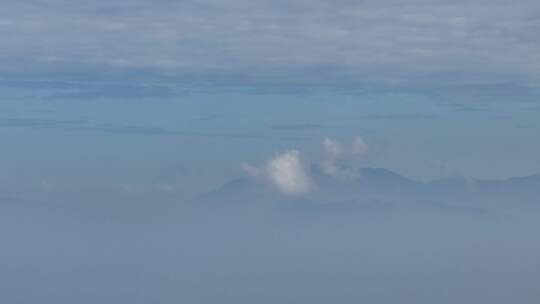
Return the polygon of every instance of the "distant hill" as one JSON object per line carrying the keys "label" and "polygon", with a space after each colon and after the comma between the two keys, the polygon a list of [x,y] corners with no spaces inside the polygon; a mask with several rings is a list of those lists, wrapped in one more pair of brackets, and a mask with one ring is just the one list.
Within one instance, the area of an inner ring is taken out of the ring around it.
{"label": "distant hill", "polygon": [[497,207],[511,207],[524,203],[531,204],[540,203],[540,174],[523,177],[517,177],[501,180],[471,180],[461,177],[451,177],[425,182],[410,179],[385,168],[362,168],[355,171],[354,177],[347,179],[340,179],[327,175],[319,167],[311,166],[311,172],[316,188],[313,193],[303,196],[289,196],[281,194],[266,183],[248,178],[240,178],[226,183],[220,188],[200,195],[192,202],[200,205],[227,208],[268,208],[285,208],[298,211],[315,213],[346,213],[361,210],[368,211],[399,209],[437,208],[446,210],[453,209],[471,209]]}

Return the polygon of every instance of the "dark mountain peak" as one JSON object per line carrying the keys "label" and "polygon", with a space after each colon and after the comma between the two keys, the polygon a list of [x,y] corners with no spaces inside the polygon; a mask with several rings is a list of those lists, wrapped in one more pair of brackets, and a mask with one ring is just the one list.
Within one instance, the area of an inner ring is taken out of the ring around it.
{"label": "dark mountain peak", "polygon": [[450,177],[446,177],[434,180],[427,182],[428,187],[429,186],[436,187],[464,187],[468,186],[471,182],[467,179],[465,177],[459,176],[448,176]]}
{"label": "dark mountain peak", "polygon": [[347,173],[354,173],[348,177],[335,176],[326,173],[321,165],[315,164],[310,167],[310,172],[315,185],[313,193],[300,197],[293,197],[281,194],[264,181],[248,178],[240,178],[229,181],[217,189],[200,195],[196,200],[204,201],[208,203],[225,203],[225,205],[247,205],[251,206],[262,205],[274,205],[284,203],[289,204],[308,205],[315,203],[345,202],[342,207],[352,205],[346,202],[359,201],[365,203],[370,200],[379,199],[392,202],[401,201],[408,199],[427,199],[446,202],[451,201],[459,202],[472,198],[478,201],[497,200],[512,198],[518,198],[523,201],[538,197],[540,193],[540,174],[499,180],[476,180],[472,181],[460,176],[454,176],[426,182],[417,181],[403,176],[393,171],[383,168],[372,167],[357,169],[347,166]]}
{"label": "dark mountain peak", "polygon": [[400,184],[412,184],[415,182],[399,174],[387,169],[383,168],[361,168],[360,171],[360,180],[364,182],[379,184],[387,184],[391,185]]}
{"label": "dark mountain peak", "polygon": [[250,179],[244,178],[240,178],[229,181],[215,190],[201,194],[198,199],[209,200],[237,199],[240,196],[246,195],[252,193],[258,189],[257,185]]}
{"label": "dark mountain peak", "polygon": [[525,182],[529,183],[533,182],[536,183],[540,183],[540,173],[536,174],[526,176],[509,178],[507,181],[514,182]]}

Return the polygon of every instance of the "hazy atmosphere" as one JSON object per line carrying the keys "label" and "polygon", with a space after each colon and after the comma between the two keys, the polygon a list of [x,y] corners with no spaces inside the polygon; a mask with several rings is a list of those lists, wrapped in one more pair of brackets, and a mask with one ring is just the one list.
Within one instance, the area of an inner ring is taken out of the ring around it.
{"label": "hazy atmosphere", "polygon": [[113,303],[269,303],[540,303],[540,293],[540,98],[540,1],[303,1],[217,1],[128,1],[0,0],[0,259],[0,303]]}

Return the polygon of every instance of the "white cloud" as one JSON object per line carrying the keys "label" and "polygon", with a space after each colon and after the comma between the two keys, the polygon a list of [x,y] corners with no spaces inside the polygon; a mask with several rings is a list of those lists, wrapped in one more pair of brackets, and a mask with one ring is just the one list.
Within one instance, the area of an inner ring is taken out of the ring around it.
{"label": "white cloud", "polygon": [[[518,0],[508,6],[508,1],[490,0],[465,1],[425,0],[398,1],[392,0],[370,1],[325,1],[321,0],[263,1],[236,0],[226,1],[180,1],[160,0],[151,2],[139,0],[81,1],[34,1],[5,0],[0,15],[0,34],[10,38],[0,41],[2,72],[17,71],[32,63],[32,72],[39,70],[58,72],[86,67],[91,71],[102,69],[130,67],[162,71],[165,75],[202,75],[213,76],[236,75],[283,81],[298,80],[316,83],[347,79],[359,81],[381,79],[407,82],[432,76],[451,74],[476,80],[477,75],[496,74],[511,79],[530,76],[538,79],[539,50],[537,21],[540,1]],[[35,62],[35,58],[55,59]],[[312,73],[323,68],[328,68],[320,73]]]}
{"label": "white cloud", "polygon": [[268,181],[280,191],[281,193],[289,195],[300,195],[305,194],[311,191],[313,187],[312,180],[303,164],[298,150],[290,150],[278,155],[272,159],[261,169],[247,164],[243,164],[242,167],[246,173],[255,178],[262,178]]}
{"label": "white cloud", "polygon": [[[314,189],[315,182],[309,172],[304,165],[301,154],[298,150],[289,150],[281,154],[270,160],[264,165],[260,167],[254,166],[246,163],[242,164],[242,168],[250,177],[268,182],[283,194],[292,195],[300,195],[308,193]],[[369,148],[367,143],[360,137],[355,137],[350,145],[344,145],[335,139],[327,138],[323,139],[324,158],[316,162],[325,174],[335,178],[346,179],[351,179],[357,176],[358,171],[354,169],[354,162],[367,153]]]}
{"label": "white cloud", "polygon": [[357,136],[353,140],[350,147],[346,147],[336,140],[329,138],[325,138],[323,141],[323,146],[326,158],[321,163],[321,168],[325,174],[338,178],[352,178],[356,176],[355,172],[351,167],[339,165],[340,163],[353,161],[359,157],[365,155],[368,151],[368,145],[361,137]]}
{"label": "white cloud", "polygon": [[325,138],[323,141],[323,146],[325,150],[325,153],[332,158],[339,158],[343,155],[345,151],[343,147],[340,143],[333,139],[329,138]]}
{"label": "white cloud", "polygon": [[301,162],[299,150],[290,150],[276,157],[267,164],[266,168],[268,176],[274,185],[283,193],[296,195],[300,194],[304,194],[310,191],[312,187],[311,180]]}

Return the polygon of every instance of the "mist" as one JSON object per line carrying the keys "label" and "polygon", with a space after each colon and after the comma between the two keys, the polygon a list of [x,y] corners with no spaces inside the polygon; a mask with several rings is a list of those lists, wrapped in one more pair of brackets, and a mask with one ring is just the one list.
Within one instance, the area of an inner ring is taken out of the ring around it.
{"label": "mist", "polygon": [[538,288],[540,243],[537,234],[540,215],[536,200],[518,202],[502,198],[493,203],[464,197],[454,202],[447,199],[442,203],[419,198],[415,194],[400,195],[398,199],[364,195],[356,201],[316,202],[304,197],[285,195],[268,185],[243,177],[188,201],[178,201],[170,197],[139,198],[116,196],[85,197],[76,202],[60,197],[45,201],[27,201],[5,198],[1,200],[0,231],[2,243],[0,280],[3,298],[15,303],[269,303],[283,302],[326,303],[337,300],[341,303],[369,302],[374,303],[506,303],[518,299],[522,303],[532,303],[540,297]]}

